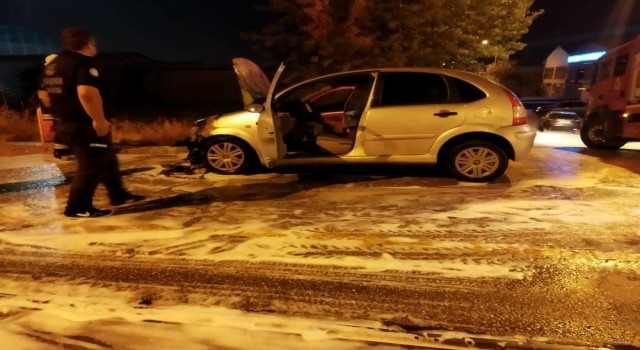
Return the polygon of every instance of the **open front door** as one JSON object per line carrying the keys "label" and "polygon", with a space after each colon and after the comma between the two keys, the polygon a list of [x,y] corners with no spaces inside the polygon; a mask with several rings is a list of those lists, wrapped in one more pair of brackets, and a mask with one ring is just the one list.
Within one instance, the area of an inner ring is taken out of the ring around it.
{"label": "open front door", "polygon": [[280,76],[285,67],[284,64],[281,64],[272,81],[269,88],[265,103],[265,108],[261,113],[258,122],[258,133],[261,144],[261,149],[267,165],[269,166],[278,160],[284,158],[286,151],[286,146],[284,143],[279,120],[277,115],[274,115],[272,108],[272,103],[274,96],[276,86]]}

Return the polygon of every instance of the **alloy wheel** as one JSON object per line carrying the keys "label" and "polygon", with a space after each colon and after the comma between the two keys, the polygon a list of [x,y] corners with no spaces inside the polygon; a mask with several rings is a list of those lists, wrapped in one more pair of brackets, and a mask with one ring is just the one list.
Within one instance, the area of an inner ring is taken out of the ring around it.
{"label": "alloy wheel", "polygon": [[232,142],[222,142],[213,144],[208,150],[206,157],[208,162],[213,169],[225,173],[232,173],[237,171],[242,168],[246,161],[246,155],[244,150],[238,145]]}
{"label": "alloy wheel", "polygon": [[456,170],[460,173],[470,178],[480,179],[488,176],[495,172],[500,166],[500,159],[497,153],[490,149],[485,147],[472,147],[463,150],[462,152],[458,153],[454,161]]}

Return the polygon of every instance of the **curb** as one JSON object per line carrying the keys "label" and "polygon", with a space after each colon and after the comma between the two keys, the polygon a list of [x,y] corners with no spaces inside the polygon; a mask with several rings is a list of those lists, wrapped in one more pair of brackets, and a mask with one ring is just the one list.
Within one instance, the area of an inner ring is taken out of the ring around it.
{"label": "curb", "polygon": [[[169,146],[135,146],[114,144],[114,148],[118,154],[152,154],[157,155],[168,154],[172,155],[184,153],[188,153],[188,149],[185,147]],[[54,143],[28,142],[0,142],[0,147],[8,147],[18,149],[23,149],[29,153],[42,153],[44,154],[53,152],[54,147]]]}
{"label": "curb", "polygon": [[168,154],[172,155],[184,153],[188,153],[188,149],[186,147],[166,146],[125,146],[115,145],[116,152],[120,154],[152,154],[157,155]]}

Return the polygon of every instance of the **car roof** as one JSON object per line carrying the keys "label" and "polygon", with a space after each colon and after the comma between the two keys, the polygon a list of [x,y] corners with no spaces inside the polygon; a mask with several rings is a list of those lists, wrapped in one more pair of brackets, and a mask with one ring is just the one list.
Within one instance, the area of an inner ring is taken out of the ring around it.
{"label": "car roof", "polygon": [[355,74],[368,73],[431,73],[440,74],[462,79],[473,84],[482,89],[487,93],[491,94],[491,91],[485,91],[498,87],[506,89],[503,85],[490,79],[471,72],[444,68],[426,67],[385,67],[381,68],[372,68],[346,71],[323,75],[298,82],[281,90],[276,93],[276,98],[277,98],[284,93],[301,85],[318,80],[334,77],[346,76]]}
{"label": "car roof", "polygon": [[362,73],[372,73],[376,72],[395,73],[433,73],[457,76],[467,77],[470,79],[475,79],[479,78],[483,80],[490,80],[477,74],[465,71],[444,68],[426,67],[384,67],[382,68],[374,68],[354,70],[329,74],[306,80],[307,81],[334,76],[346,75]]}

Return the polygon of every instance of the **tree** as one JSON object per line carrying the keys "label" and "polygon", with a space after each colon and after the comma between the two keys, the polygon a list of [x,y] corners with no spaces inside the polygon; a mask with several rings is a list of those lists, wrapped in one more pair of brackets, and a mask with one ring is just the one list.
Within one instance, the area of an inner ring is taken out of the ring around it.
{"label": "tree", "polygon": [[494,80],[504,85],[514,92],[518,96],[536,96],[541,93],[542,75],[542,69],[537,67],[527,67],[517,66],[513,61],[500,61],[498,62],[487,66],[486,74]]}
{"label": "tree", "polygon": [[511,54],[523,48],[524,44],[519,41],[532,22],[542,12],[532,12],[530,8],[534,0],[381,0],[377,1],[357,0],[271,0],[265,10],[274,12],[276,16],[274,21],[261,32],[244,35],[248,40],[253,41],[258,49],[268,54],[271,62],[284,61],[302,77],[350,69],[385,66],[419,66],[444,67],[468,70],[480,70],[482,59],[506,58]]}

